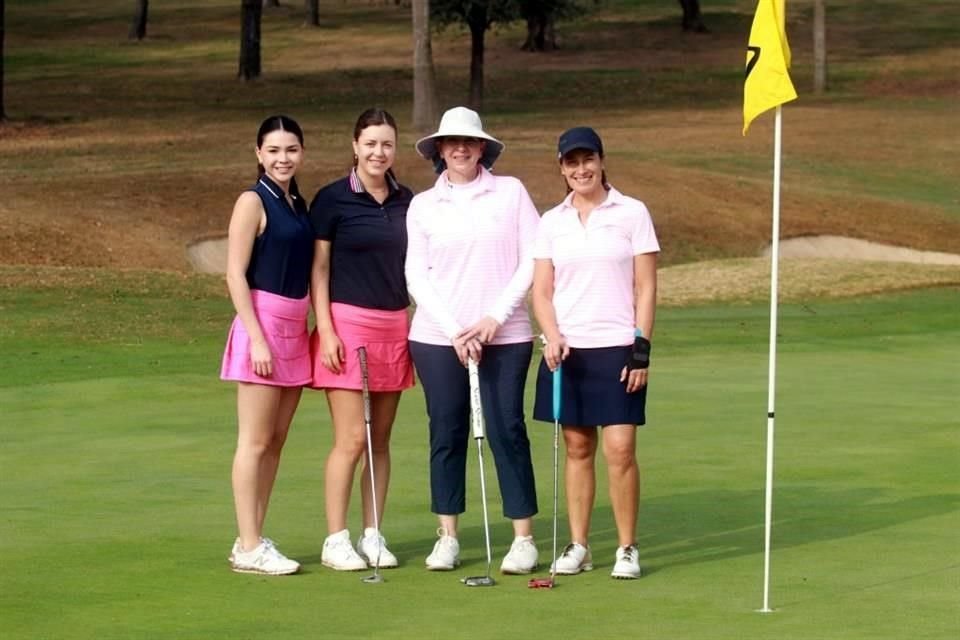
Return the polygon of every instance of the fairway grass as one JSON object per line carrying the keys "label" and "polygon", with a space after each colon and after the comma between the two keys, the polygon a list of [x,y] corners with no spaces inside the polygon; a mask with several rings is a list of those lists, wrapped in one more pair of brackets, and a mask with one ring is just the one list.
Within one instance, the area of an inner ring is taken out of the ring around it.
{"label": "fairway grass", "polygon": [[[771,614],[755,613],[762,603],[762,536],[768,310],[763,303],[662,309],[659,315],[648,424],[639,434],[638,453],[644,475],[638,546],[648,575],[634,583],[609,579],[616,539],[602,465],[591,540],[597,569],[581,576],[562,577],[553,591],[527,590],[525,577],[497,576],[492,589],[467,589],[457,579],[484,570],[475,453],[470,452],[468,508],[461,537],[464,566],[452,573],[427,573],[421,565],[435,538],[428,496],[426,427],[420,387],[404,395],[393,439],[393,474],[384,531],[402,567],[384,572],[384,585],[362,584],[363,572],[342,575],[319,565],[324,534],[322,468],[330,443],[330,424],[322,394],[306,392],[284,455],[266,531],[305,566],[299,577],[265,578],[232,574],[225,561],[235,530],[228,474],[235,440],[234,389],[215,377],[231,308],[206,279],[141,281],[130,275],[93,281],[66,294],[54,287],[1,289],[3,371],[0,380],[0,485],[3,489],[0,529],[0,612],[4,639],[75,638],[466,638],[561,637],[849,639],[953,638],[960,632],[960,539],[957,406],[960,339],[957,288],[948,288],[843,300],[811,299],[781,308]],[[544,575],[549,562],[552,426],[530,422],[541,508],[536,524]],[[491,499],[496,566],[512,537],[493,491]],[[72,306],[86,297],[88,323],[69,321]],[[358,514],[354,507],[349,521],[356,535]]]}

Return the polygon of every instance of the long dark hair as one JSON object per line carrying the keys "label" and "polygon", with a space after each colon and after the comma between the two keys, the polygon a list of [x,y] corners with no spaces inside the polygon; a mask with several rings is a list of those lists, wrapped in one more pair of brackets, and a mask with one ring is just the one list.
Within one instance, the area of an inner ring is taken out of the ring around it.
{"label": "long dark hair", "polygon": [[[265,137],[270,133],[278,130],[293,133],[297,138],[301,146],[304,147],[304,136],[300,125],[294,120],[288,116],[284,115],[273,115],[264,120],[259,128],[257,136],[257,149],[261,148]],[[264,167],[258,162],[258,177],[262,177],[265,172]]]}
{"label": "long dark hair", "polygon": [[[399,129],[393,116],[387,111],[378,107],[371,107],[361,113],[356,122],[353,134],[353,140],[358,141],[363,130],[370,126],[389,125],[394,131],[396,136],[399,137]],[[391,179],[396,181],[396,177],[391,166],[386,172]],[[358,158],[355,153],[353,157],[352,167],[355,169],[358,163]]]}

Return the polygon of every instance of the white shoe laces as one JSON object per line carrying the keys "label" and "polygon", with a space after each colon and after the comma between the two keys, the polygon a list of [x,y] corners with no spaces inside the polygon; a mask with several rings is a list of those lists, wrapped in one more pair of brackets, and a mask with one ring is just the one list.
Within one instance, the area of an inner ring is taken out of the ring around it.
{"label": "white shoe laces", "polygon": [[638,550],[635,545],[629,545],[627,546],[621,547],[622,553],[622,560],[628,562],[633,563],[637,562]]}

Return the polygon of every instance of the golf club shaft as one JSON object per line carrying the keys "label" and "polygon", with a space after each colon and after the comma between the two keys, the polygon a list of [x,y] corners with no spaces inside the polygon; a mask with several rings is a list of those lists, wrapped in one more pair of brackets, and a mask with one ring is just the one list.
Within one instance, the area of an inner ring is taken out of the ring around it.
{"label": "golf club shaft", "polygon": [[471,419],[473,436],[477,445],[480,475],[480,481],[486,551],[486,575],[489,579],[491,569],[492,555],[490,537],[483,453],[484,425],[480,389],[478,364],[471,357],[468,361],[468,373],[470,396]]}
{"label": "golf club shaft", "polygon": [[362,381],[362,388],[363,408],[369,472],[371,487],[371,499],[375,529],[377,537],[377,555],[374,566],[374,575],[377,576],[379,571],[381,545],[379,538],[380,534],[374,466],[372,440],[372,421],[367,360],[365,347],[361,346],[358,350]]}
{"label": "golf club shaft", "polygon": [[553,455],[553,510],[552,553],[553,561],[551,565],[551,581],[555,582],[556,576],[558,533],[558,458],[562,388],[562,376],[561,369],[559,365],[552,374],[554,430]]}
{"label": "golf club shaft", "polygon": [[486,576],[489,577],[491,572],[492,553],[491,548],[490,532],[485,481],[484,464],[482,450],[482,439],[477,439],[478,451],[478,456],[480,471],[480,478],[482,506],[484,525],[486,553]]}

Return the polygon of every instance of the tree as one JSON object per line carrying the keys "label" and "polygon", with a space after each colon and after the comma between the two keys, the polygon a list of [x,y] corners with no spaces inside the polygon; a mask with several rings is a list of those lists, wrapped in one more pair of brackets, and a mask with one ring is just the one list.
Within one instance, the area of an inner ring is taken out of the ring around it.
{"label": "tree", "polygon": [[527,31],[527,38],[521,48],[526,51],[545,51],[558,49],[554,26],[556,21],[575,17],[584,13],[586,9],[578,0],[518,0],[520,16],[526,21]]}
{"label": "tree", "polygon": [[824,0],[814,0],[813,40],[814,74],[814,92],[818,95],[824,93],[827,87],[827,60],[825,30],[825,11]]}
{"label": "tree", "polygon": [[699,0],[679,0],[681,6],[683,10],[682,27],[683,31],[693,31],[699,33],[707,33],[709,31],[702,21]]}
{"label": "tree", "polygon": [[241,0],[241,30],[239,64],[238,76],[246,80],[250,80],[259,76],[261,72],[261,60],[260,49],[262,6],[261,0]]}
{"label": "tree", "polygon": [[412,4],[412,24],[414,44],[413,61],[413,128],[419,133],[427,133],[436,122],[439,109],[436,92],[435,70],[433,65],[430,26],[430,0],[414,0]]}
{"label": "tree", "polygon": [[306,26],[319,26],[319,0],[305,0],[305,11],[306,15],[305,22]]}
{"label": "tree", "polygon": [[457,23],[466,25],[471,35],[470,87],[468,104],[475,109],[481,109],[483,100],[485,33],[495,23],[507,23],[519,18],[517,0],[432,0],[430,4],[431,16],[442,25]]}
{"label": "tree", "polygon": [[4,17],[5,13],[5,4],[4,0],[0,0],[0,122],[6,119],[4,96],[4,47],[5,21]]}
{"label": "tree", "polygon": [[137,0],[135,4],[135,11],[128,35],[128,39],[133,40],[140,40],[144,39],[146,35],[148,15],[148,0]]}
{"label": "tree", "polygon": [[280,7],[280,5],[279,0],[263,0],[263,7]]}

